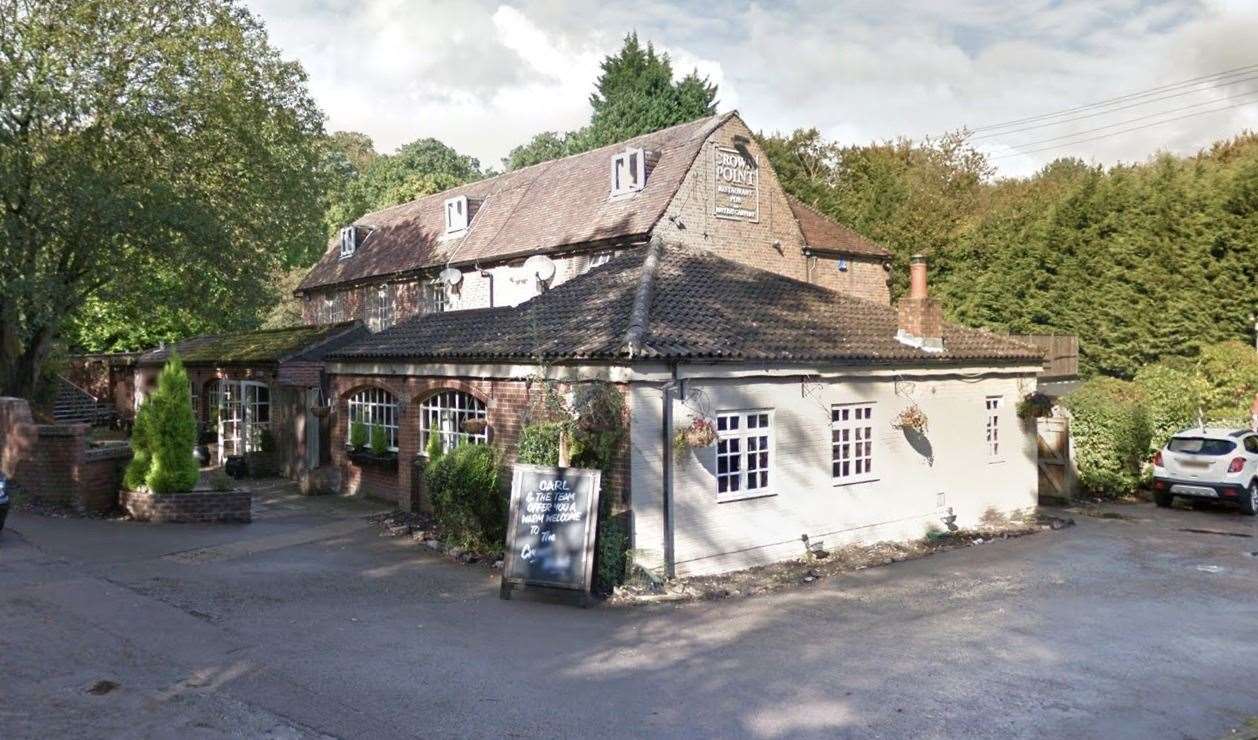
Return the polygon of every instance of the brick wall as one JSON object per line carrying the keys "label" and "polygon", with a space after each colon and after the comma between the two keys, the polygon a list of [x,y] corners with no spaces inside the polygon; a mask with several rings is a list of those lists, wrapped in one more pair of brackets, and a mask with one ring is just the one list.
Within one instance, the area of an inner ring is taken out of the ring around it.
{"label": "brick wall", "polygon": [[0,468],[24,494],[40,502],[90,512],[105,512],[115,508],[123,470],[132,456],[128,446],[89,449],[86,440],[88,424],[33,424],[26,400],[0,397]]}
{"label": "brick wall", "polygon": [[[435,392],[442,390],[461,390],[479,398],[486,406],[490,443],[505,451],[508,466],[514,462],[519,434],[531,400],[538,390],[522,380],[405,376],[334,375],[331,379],[332,394],[337,402],[331,425],[331,450],[334,464],[342,471],[342,493],[354,495],[365,495],[397,503],[403,510],[431,508],[426,500],[412,501],[412,496],[422,489],[414,477],[421,472],[413,463],[420,453],[419,404]],[[396,470],[370,463],[360,465],[349,459],[346,448],[348,429],[348,398],[358,391],[371,387],[383,388],[399,402],[398,463]],[[628,504],[628,434],[611,474],[612,490],[617,492],[613,510],[622,511]]]}
{"label": "brick wall", "polygon": [[120,504],[134,518],[141,521],[175,523],[247,523],[251,521],[252,493],[246,490],[221,492],[202,491],[168,494],[158,494],[126,491],[121,494]]}

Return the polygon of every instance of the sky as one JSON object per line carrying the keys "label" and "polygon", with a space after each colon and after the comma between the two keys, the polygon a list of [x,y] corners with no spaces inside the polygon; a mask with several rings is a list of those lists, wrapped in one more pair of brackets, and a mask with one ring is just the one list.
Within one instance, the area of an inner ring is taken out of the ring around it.
{"label": "sky", "polygon": [[589,122],[588,99],[604,56],[617,50],[630,30],[671,56],[678,77],[694,69],[719,85],[719,110],[737,109],[754,131],[772,132],[817,127],[827,139],[859,145],[904,136],[921,139],[969,127],[1002,176],[1026,176],[1058,156],[1074,156],[1104,164],[1145,160],[1159,150],[1186,154],[1247,129],[1258,130],[1258,68],[1110,105],[1061,116],[995,129],[981,127],[1057,112],[1258,63],[1258,0],[1125,0],[982,2],[976,0],[807,2],[621,2],[526,0],[521,2],[400,0],[245,0],[266,24],[273,44],[305,67],[312,95],[326,113],[328,129],[366,132],[382,153],[419,138],[434,137],[498,169],[508,150],[544,130],[572,130]]}

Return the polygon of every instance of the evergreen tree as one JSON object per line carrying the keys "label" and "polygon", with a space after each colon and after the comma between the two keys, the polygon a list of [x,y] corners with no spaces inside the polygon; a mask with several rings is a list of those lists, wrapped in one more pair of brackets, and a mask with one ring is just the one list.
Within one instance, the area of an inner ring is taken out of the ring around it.
{"label": "evergreen tree", "polygon": [[150,406],[143,447],[147,450],[149,461],[144,483],[154,493],[168,493],[190,491],[199,479],[199,466],[193,454],[197,436],[197,426],[192,406],[188,376],[177,353],[173,352],[159,375],[157,388],[146,404]]}

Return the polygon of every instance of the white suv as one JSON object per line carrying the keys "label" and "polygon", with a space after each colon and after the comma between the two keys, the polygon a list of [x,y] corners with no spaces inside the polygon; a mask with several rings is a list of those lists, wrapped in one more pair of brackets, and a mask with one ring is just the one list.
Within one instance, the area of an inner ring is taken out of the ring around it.
{"label": "white suv", "polygon": [[1153,457],[1154,474],[1153,489],[1157,506],[1169,507],[1174,496],[1201,498],[1235,502],[1240,506],[1242,512],[1251,516],[1258,513],[1258,433],[1244,429],[1201,428],[1186,430],[1173,436],[1162,450]]}

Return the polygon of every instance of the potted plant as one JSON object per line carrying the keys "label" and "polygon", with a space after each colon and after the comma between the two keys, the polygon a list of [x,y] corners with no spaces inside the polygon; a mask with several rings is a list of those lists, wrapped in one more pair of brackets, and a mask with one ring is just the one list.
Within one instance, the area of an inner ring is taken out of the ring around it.
{"label": "potted plant", "polygon": [[475,418],[471,418],[464,421],[461,426],[462,430],[466,433],[475,435],[482,434],[487,427],[487,423],[485,419]]}
{"label": "potted plant", "polygon": [[349,444],[352,449],[356,451],[361,451],[365,449],[368,443],[368,431],[366,425],[359,421],[354,421],[350,423],[349,434]]}
{"label": "potted plant", "polygon": [[396,468],[397,462],[397,453],[389,449],[387,433],[383,427],[375,426],[370,427],[370,433],[367,432],[367,427],[362,424],[359,438],[366,437],[369,441],[365,444],[357,444],[354,435],[351,433],[351,443],[355,449],[350,453],[350,459],[360,465],[375,465],[385,467]]}
{"label": "potted plant", "polygon": [[1020,418],[1028,421],[1034,419],[1051,417],[1054,404],[1053,400],[1045,394],[1037,391],[1028,394],[1021,399],[1017,405],[1017,413]]}
{"label": "potted plant", "polygon": [[901,411],[892,423],[893,428],[906,432],[912,432],[924,435],[928,430],[928,419],[921,407],[914,403]]}
{"label": "potted plant", "polygon": [[717,436],[715,426],[711,420],[696,415],[688,425],[678,430],[674,436],[674,447],[679,453],[689,449],[696,449],[710,446],[716,442]]}

